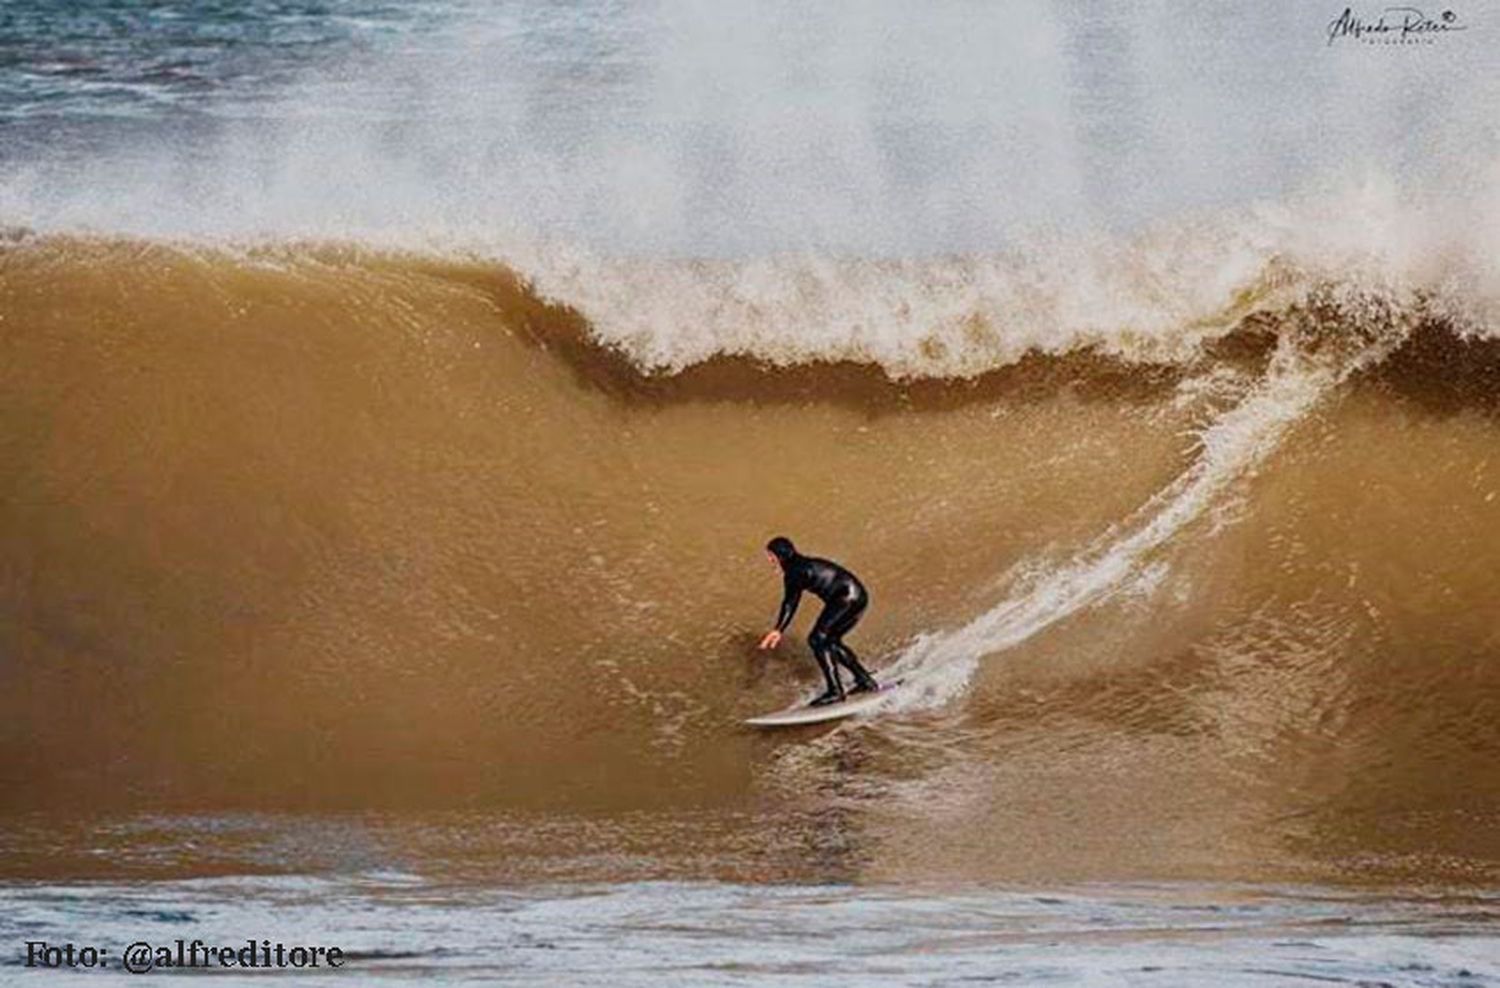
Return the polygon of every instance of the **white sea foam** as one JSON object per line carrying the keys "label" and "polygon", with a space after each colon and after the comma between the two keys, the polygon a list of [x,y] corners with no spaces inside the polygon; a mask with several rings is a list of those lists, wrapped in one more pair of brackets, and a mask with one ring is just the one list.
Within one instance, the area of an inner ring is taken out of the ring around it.
{"label": "white sea foam", "polygon": [[1336,197],[1184,218],[1131,237],[1052,237],[1006,253],[903,261],[788,255],[728,261],[681,262],[608,259],[572,247],[518,248],[507,253],[545,297],[572,306],[586,316],[598,341],[623,353],[645,371],[674,372],[721,355],[747,357],[775,366],[838,360],[877,364],[893,378],[974,376],[1012,363],[1029,353],[1057,354],[1085,349],[1131,361],[1184,363],[1197,357],[1204,342],[1226,334],[1251,312],[1282,309],[1323,286],[1416,300],[1466,331],[1484,333],[1500,322],[1500,255],[1489,251],[1494,225],[1449,203],[1407,203],[1396,189],[1372,181]]}

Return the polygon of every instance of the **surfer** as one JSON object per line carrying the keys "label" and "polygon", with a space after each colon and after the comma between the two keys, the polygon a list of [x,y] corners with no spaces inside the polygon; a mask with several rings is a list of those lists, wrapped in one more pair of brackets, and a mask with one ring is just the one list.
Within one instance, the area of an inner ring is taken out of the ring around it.
{"label": "surfer", "polygon": [[878,684],[842,639],[856,624],[867,607],[869,596],[864,586],[853,573],[836,563],[823,559],[801,555],[788,538],[777,536],[766,545],[768,558],[783,571],[785,592],[776,626],[764,636],[759,644],[760,649],[775,649],[793,620],[803,592],[809,591],[824,601],[824,608],[807,639],[827,685],[826,692],[811,702],[814,707],[842,701],[846,695],[836,666],[841,665],[854,676],[854,693],[878,690]]}

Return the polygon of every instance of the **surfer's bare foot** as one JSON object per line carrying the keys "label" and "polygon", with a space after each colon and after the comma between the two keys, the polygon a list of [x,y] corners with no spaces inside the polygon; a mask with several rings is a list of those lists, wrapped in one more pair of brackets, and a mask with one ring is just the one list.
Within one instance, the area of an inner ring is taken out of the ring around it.
{"label": "surfer's bare foot", "polygon": [[816,707],[844,701],[845,698],[844,694],[840,692],[826,692],[810,702],[809,706]]}

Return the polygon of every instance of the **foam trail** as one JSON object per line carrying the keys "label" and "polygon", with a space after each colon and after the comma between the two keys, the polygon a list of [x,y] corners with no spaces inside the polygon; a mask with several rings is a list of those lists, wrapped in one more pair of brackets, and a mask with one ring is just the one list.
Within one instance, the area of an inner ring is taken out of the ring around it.
{"label": "foam trail", "polygon": [[1079,612],[1112,599],[1144,580],[1153,585],[1163,571],[1150,565],[1150,555],[1203,515],[1237,479],[1249,473],[1275,449],[1285,432],[1354,371],[1387,355],[1395,341],[1372,344],[1345,361],[1320,360],[1298,351],[1295,344],[1284,338],[1265,379],[1243,400],[1219,417],[1199,435],[1202,451],[1191,467],[1139,509],[1131,519],[1110,530],[1067,564],[1027,582],[1030,586],[958,629],[918,636],[887,669],[886,675],[916,680],[917,689],[904,690],[892,708],[911,709],[938,706],[965,690],[983,657],[1012,647]]}

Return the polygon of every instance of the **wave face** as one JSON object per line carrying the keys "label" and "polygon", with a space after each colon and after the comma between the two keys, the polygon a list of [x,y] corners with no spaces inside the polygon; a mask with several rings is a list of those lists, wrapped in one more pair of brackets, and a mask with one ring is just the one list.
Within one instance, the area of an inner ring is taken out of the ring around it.
{"label": "wave face", "polygon": [[[488,262],[306,242],[231,249],[121,239],[17,235],[0,252],[4,501],[0,514],[0,720],[7,807],[557,807],[615,809],[823,805],[860,816],[875,875],[1304,874],[1493,876],[1500,681],[1488,606],[1500,557],[1495,379],[1500,351],[1467,308],[1431,289],[1326,281],[1272,262],[1176,340],[1119,339],[1021,355],[980,373],[896,380],[878,363],[806,361],[785,368],[728,351],[671,374],[645,372],[577,311],[548,301],[513,271]],[[851,640],[875,666],[902,669],[919,682],[902,711],[822,735],[765,738],[737,728],[739,719],[795,699],[816,679],[798,638],[771,656],[752,647],[774,612],[779,586],[759,547],[778,531],[856,568],[874,588],[874,607]]]}

